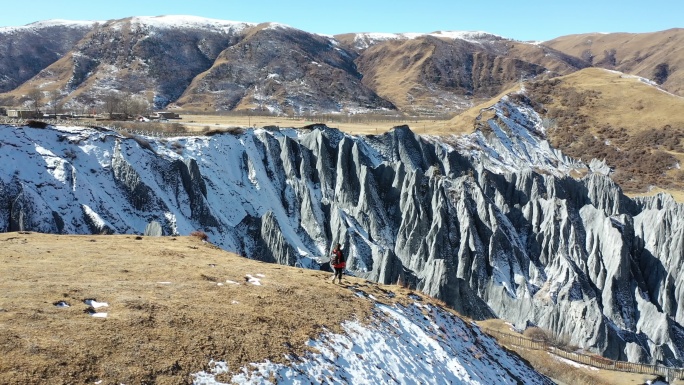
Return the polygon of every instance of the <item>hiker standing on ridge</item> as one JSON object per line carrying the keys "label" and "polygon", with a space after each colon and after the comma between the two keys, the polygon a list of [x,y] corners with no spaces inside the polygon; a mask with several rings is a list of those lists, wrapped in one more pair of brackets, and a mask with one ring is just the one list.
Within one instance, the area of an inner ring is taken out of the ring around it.
{"label": "hiker standing on ridge", "polygon": [[333,283],[335,283],[335,279],[338,278],[341,285],[343,272],[346,266],[345,258],[341,250],[341,246],[338,242],[332,252],[331,265],[333,269],[334,273],[332,280]]}

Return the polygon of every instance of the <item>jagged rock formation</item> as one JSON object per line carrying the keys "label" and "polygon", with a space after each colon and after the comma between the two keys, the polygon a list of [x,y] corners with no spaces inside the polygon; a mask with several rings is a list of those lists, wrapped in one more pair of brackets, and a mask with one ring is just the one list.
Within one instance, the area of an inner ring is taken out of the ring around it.
{"label": "jagged rock formation", "polygon": [[146,227],[143,235],[148,236],[162,236],[163,234],[163,230],[160,223],[156,221],[152,221]]}
{"label": "jagged rock formation", "polygon": [[251,130],[239,135],[175,138],[177,145],[148,138],[125,138],[111,132],[88,129],[45,129],[0,127],[4,141],[0,149],[0,159],[6,166],[0,176],[0,228],[6,231],[18,229],[63,233],[142,232],[150,221],[159,221],[165,234],[187,234],[200,228],[219,246],[254,259],[318,269],[333,244],[341,243],[348,257],[348,269],[355,275],[385,283],[403,282],[441,300],[473,318],[501,317],[521,325],[532,323],[569,337],[570,342],[615,359],[681,365],[684,355],[681,265],[684,254],[683,206],[664,196],[637,200],[628,199],[606,174],[590,172],[580,180],[566,176],[573,170],[587,166],[552,149],[544,139],[544,128],[536,112],[512,98],[506,98],[482,114],[478,132],[467,137],[444,140],[420,138],[404,125],[380,136],[353,137],[321,125],[310,130]]}

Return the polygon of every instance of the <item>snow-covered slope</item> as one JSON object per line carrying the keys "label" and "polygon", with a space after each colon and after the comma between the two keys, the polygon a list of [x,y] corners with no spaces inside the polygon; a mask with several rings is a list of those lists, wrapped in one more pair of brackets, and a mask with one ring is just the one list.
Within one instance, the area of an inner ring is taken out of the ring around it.
{"label": "snow-covered slope", "polygon": [[42,30],[54,27],[89,29],[93,27],[96,23],[101,23],[101,21],[81,21],[57,19],[50,19],[36,22],[22,26],[6,27],[0,27],[0,34],[14,34],[22,32],[38,32]]}
{"label": "snow-covered slope", "polygon": [[571,171],[588,167],[581,162],[564,155],[561,151],[551,147],[545,136],[545,130],[542,119],[530,106],[511,100],[513,96],[524,97],[524,91],[510,96],[505,96],[493,106],[481,112],[478,122],[478,128],[473,134],[457,137],[457,144],[458,148],[469,153],[472,157],[480,162],[488,169],[497,173],[514,172],[526,169],[549,173],[560,177],[569,175]]}
{"label": "snow-covered slope", "polygon": [[473,43],[480,43],[488,41],[504,39],[502,37],[489,33],[481,31],[438,31],[430,33],[380,33],[376,32],[366,33],[352,33],[354,45],[357,49],[362,50],[366,49],[380,42],[396,40],[406,40],[415,39],[419,37],[431,36],[446,39],[467,41]]}
{"label": "snow-covered slope", "polygon": [[[344,334],[326,333],[308,344],[315,352],[302,357],[289,357],[290,362],[286,364],[275,364],[268,362],[255,363],[248,367],[242,368],[227,382],[234,384],[278,384],[333,383],[379,385],[391,383],[400,384],[542,384],[554,384],[549,379],[539,374],[474,326],[437,307],[419,302],[420,298],[416,297],[417,301],[407,306],[376,303],[373,318],[367,322],[349,321],[343,324]],[[222,362],[211,362],[212,371],[193,374],[195,385],[219,385],[225,383],[216,379],[217,375],[229,372],[229,368]],[[358,296],[366,296],[359,291]]]}
{"label": "snow-covered slope", "polygon": [[222,32],[234,32],[243,30],[248,27],[256,25],[256,23],[251,23],[216,19],[187,15],[167,15],[155,17],[145,16],[133,17],[131,23],[136,26],[144,28],[171,29],[187,29],[185,28]]}
{"label": "snow-covered slope", "polygon": [[60,233],[142,233],[150,221],[159,221],[165,234],[184,234],[203,229],[218,246],[253,259],[318,269],[334,244],[340,242],[349,257],[347,268],[352,274],[383,283],[403,282],[437,298],[472,318],[499,316],[523,326],[530,323],[570,336],[574,344],[613,358],[678,365],[684,356],[684,313],[678,311],[684,286],[679,265],[684,256],[682,230],[683,206],[659,197],[641,201],[629,200],[604,173],[590,173],[580,181],[566,176],[570,169],[584,166],[547,147],[537,115],[509,98],[483,116],[480,131],[467,139],[452,139],[455,148],[438,138],[421,138],[402,126],[380,136],[354,137],[323,126],[310,130],[249,130],[240,134],[158,139],[122,136],[106,130],[61,127],[42,129],[1,126],[0,230],[29,230]]}

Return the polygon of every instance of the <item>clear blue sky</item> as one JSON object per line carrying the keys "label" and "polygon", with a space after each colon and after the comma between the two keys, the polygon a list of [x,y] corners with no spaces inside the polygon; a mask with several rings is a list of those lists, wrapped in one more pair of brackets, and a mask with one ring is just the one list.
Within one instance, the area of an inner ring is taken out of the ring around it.
{"label": "clear blue sky", "polygon": [[562,35],[593,32],[651,32],[674,28],[684,28],[684,0],[651,1],[617,0],[532,1],[480,0],[364,0],[321,1],[298,0],[180,0],[89,0],[30,0],[24,3],[15,1],[12,5],[4,4],[0,13],[0,26],[17,26],[48,19],[91,20],[108,20],[132,16],[189,15],[248,22],[278,22],[310,32],[325,34],[334,34],[350,32],[431,32],[439,30],[464,31],[484,31],[519,40],[548,40]]}

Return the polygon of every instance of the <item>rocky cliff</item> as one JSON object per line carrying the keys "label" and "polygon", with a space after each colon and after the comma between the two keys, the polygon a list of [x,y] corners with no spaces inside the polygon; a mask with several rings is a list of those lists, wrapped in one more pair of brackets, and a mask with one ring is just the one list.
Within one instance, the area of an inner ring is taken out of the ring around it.
{"label": "rocky cliff", "polygon": [[[461,138],[422,138],[403,125],[381,136],[353,137],[322,125],[308,130],[250,130],[244,133],[164,139],[130,138],[105,130],[0,126],[3,139],[0,156],[4,166],[0,178],[0,229],[69,233],[142,233],[150,221],[158,221],[164,234],[183,234],[202,229],[216,245],[254,259],[318,269],[325,262],[333,244],[340,242],[348,256],[348,272],[374,281],[405,284],[438,298],[472,318],[502,317],[522,326],[533,324],[565,336],[575,345],[618,359],[681,365],[684,352],[681,265],[684,254],[684,206],[665,196],[636,200],[629,199],[594,163],[591,168],[549,147],[541,120],[532,109],[512,98],[506,98],[481,115],[477,133]],[[579,180],[567,175],[580,170],[588,173]]]}

